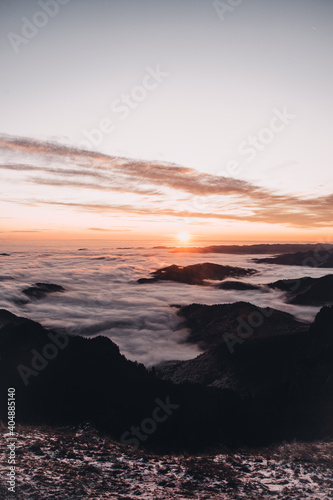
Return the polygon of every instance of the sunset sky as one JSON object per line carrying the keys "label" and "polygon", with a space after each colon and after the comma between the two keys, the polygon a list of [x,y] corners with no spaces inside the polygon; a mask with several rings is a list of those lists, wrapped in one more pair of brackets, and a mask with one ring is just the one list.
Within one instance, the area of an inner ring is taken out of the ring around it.
{"label": "sunset sky", "polygon": [[0,11],[2,76],[0,82],[1,107],[0,120],[0,240],[74,238],[122,240],[177,240],[177,234],[189,233],[192,244],[208,241],[333,241],[331,228],[333,197],[332,174],[333,71],[331,62],[333,42],[333,1],[327,0],[248,0],[238,2],[197,0],[1,0]]}

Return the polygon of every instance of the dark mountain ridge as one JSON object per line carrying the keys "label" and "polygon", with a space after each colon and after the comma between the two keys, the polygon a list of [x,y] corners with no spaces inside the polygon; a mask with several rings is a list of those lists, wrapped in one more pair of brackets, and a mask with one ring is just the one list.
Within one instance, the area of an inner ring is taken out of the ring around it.
{"label": "dark mountain ridge", "polygon": [[298,279],[280,280],[276,282],[266,285],[270,288],[278,289],[287,292],[287,301],[292,304],[303,305],[320,306],[333,304],[333,275],[328,275],[318,278],[305,277]]}
{"label": "dark mountain ridge", "polygon": [[138,283],[145,283],[161,281],[172,281],[194,285],[201,285],[210,284],[205,281],[207,280],[223,280],[228,277],[237,277],[248,276],[257,273],[257,271],[253,269],[248,269],[211,263],[203,263],[201,264],[197,264],[185,266],[172,265],[164,268],[159,269],[151,273],[152,278],[143,278],[138,280]]}
{"label": "dark mountain ridge", "polygon": [[168,249],[175,253],[215,253],[238,254],[270,254],[312,251],[317,251],[319,247],[320,249],[327,248],[333,250],[333,245],[327,244],[276,244],[271,244],[236,245],[212,245],[204,247],[176,247],[156,246],[155,249]]}
{"label": "dark mountain ridge", "polygon": [[333,268],[333,246],[327,246],[321,246],[315,249],[304,252],[288,253],[280,255],[274,257],[258,259],[253,259],[256,263],[279,264],[277,265],[299,266],[311,267],[324,268]]}
{"label": "dark mountain ridge", "polygon": [[[127,360],[112,341],[104,337],[88,339],[78,336],[68,336],[46,329],[33,321],[18,317],[4,310],[0,310],[0,419],[7,422],[7,390],[12,386],[16,391],[17,423],[61,425],[70,425],[86,422],[120,440],[139,429],[146,428],[158,406],[167,409],[171,403],[172,411],[165,410],[168,417],[155,426],[154,432],[147,433],[139,444],[157,449],[203,449],[221,443],[236,445],[247,443],[259,445],[264,442],[296,438],[310,439],[316,437],[333,435],[332,417],[333,375],[333,342],[332,338],[333,308],[325,307],[318,315],[315,322],[307,331],[244,342],[231,353],[225,344],[215,346],[194,360],[176,363],[176,370],[167,377],[162,373],[158,377],[143,366]],[[231,383],[222,382],[228,376]]]}

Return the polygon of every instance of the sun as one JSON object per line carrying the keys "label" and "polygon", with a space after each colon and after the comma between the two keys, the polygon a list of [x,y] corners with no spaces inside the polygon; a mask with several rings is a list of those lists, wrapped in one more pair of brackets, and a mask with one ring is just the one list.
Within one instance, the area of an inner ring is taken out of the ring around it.
{"label": "sun", "polygon": [[186,242],[190,240],[190,235],[186,232],[181,232],[183,233],[179,233],[177,236],[178,239],[183,242]]}

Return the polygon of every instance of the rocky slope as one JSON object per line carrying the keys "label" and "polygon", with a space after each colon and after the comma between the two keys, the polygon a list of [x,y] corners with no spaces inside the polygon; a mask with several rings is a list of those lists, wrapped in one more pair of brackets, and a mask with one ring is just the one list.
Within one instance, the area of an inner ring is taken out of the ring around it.
{"label": "rocky slope", "polygon": [[[200,384],[209,387],[228,389],[242,398],[242,409],[247,417],[238,428],[240,433],[253,431],[268,436],[273,426],[277,429],[286,426],[282,432],[304,432],[308,436],[319,427],[331,433],[333,429],[330,415],[333,409],[333,338],[332,334],[333,308],[323,308],[310,328],[296,328],[291,334],[265,335],[256,338],[255,334],[239,336],[236,331],[217,344],[214,335],[209,338],[207,333],[208,343],[214,346],[193,360],[179,362],[165,363],[157,368],[160,377],[181,384],[185,382]],[[205,316],[205,306],[192,305],[193,332],[200,331],[199,321],[200,309]],[[306,423],[312,421],[311,430]],[[259,420],[261,424],[260,432],[257,426]],[[215,334],[214,327],[209,326]]]}
{"label": "rocky slope", "polygon": [[333,339],[332,334],[333,308],[323,308],[308,331],[297,331],[293,333],[250,339],[238,339],[231,350],[227,342],[215,346],[194,360],[175,364],[172,371],[159,371],[160,378],[143,367],[126,359],[112,341],[103,337],[88,339],[79,336],[69,337],[47,330],[33,321],[17,317],[6,311],[0,311],[0,417],[5,422],[7,413],[7,391],[9,387],[16,387],[17,423],[76,424],[87,421],[119,440],[156,449],[205,449],[213,444],[229,443],[233,445],[245,443],[257,444],[296,437],[309,438],[333,435],[332,421],[333,381]]}
{"label": "rocky slope", "polygon": [[[78,336],[68,336],[47,330],[37,323],[1,310],[0,315],[0,419],[7,420],[7,391],[10,386],[16,388],[17,412],[17,423],[73,424],[88,421],[120,440],[125,433],[128,439],[134,438],[131,426],[139,426],[154,416],[156,428],[152,434],[149,427],[139,438],[146,446],[170,448],[179,448],[203,447],[214,441],[228,439],[228,434],[224,429],[229,428],[235,411],[234,399],[227,391],[208,391],[199,386],[179,386],[160,380],[143,366],[128,360],[120,354],[118,347],[110,340],[104,337],[89,339]],[[202,411],[197,411],[198,404]],[[231,412],[224,412],[225,407]]]}

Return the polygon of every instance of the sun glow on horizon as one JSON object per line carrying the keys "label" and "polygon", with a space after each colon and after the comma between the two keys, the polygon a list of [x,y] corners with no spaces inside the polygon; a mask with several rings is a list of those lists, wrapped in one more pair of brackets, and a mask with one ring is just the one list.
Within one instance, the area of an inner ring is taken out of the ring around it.
{"label": "sun glow on horizon", "polygon": [[182,232],[177,235],[177,237],[180,241],[184,243],[189,241],[191,237],[188,232]]}

